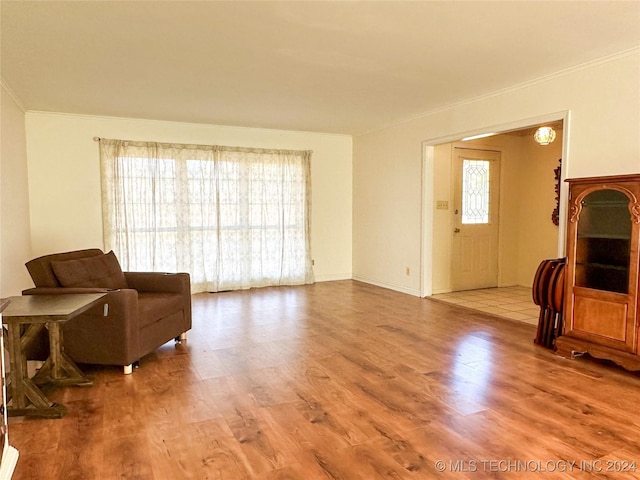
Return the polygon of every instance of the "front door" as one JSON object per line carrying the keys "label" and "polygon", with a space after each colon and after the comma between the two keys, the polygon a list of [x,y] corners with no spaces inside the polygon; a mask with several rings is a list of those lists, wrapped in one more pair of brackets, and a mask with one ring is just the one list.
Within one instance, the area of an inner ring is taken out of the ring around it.
{"label": "front door", "polygon": [[454,161],[454,191],[452,260],[452,287],[453,291],[493,287],[498,286],[498,249],[500,152],[455,148]]}

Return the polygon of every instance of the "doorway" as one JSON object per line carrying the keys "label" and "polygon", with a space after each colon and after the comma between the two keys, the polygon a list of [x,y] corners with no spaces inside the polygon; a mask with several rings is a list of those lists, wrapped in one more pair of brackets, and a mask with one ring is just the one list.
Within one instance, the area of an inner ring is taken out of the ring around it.
{"label": "doorway", "polygon": [[[562,256],[564,251],[564,227],[566,219],[566,189],[563,183],[567,164],[566,137],[568,114],[561,120],[555,119],[550,122],[543,119],[528,124],[505,126],[503,132],[461,141],[450,137],[425,143],[423,231],[423,266],[422,291],[424,296],[450,293],[461,288],[481,288],[480,285],[463,285],[453,278],[453,262],[468,263],[453,245],[456,227],[462,229],[461,220],[456,220],[454,212],[462,206],[454,196],[456,161],[460,156],[456,147],[473,150],[500,152],[497,162],[499,173],[495,178],[499,188],[497,215],[498,231],[498,287],[519,286],[529,290],[537,266],[542,259]],[[539,124],[551,124],[557,132],[557,140],[549,146],[539,146],[532,137]],[[556,198],[560,196],[560,226],[552,223],[552,211],[557,215]],[[557,179],[558,163],[562,157],[561,179]],[[495,279],[490,282],[495,288]],[[560,186],[560,194],[555,190]]]}
{"label": "doorway", "polygon": [[479,150],[454,147],[454,199],[452,213],[452,220],[454,227],[452,231],[452,260],[451,283],[453,291],[498,287],[498,248],[500,181],[500,151]]}

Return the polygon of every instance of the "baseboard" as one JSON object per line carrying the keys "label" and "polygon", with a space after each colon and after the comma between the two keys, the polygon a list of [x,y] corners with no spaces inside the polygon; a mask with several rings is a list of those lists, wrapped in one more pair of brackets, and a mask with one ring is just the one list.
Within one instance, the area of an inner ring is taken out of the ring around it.
{"label": "baseboard", "polygon": [[343,280],[349,280],[353,279],[351,273],[343,273],[341,274],[318,275],[315,276],[315,281],[318,282],[336,281]]}
{"label": "baseboard", "polygon": [[[435,289],[432,291],[432,295],[451,293],[455,292],[454,291],[453,289],[449,288],[442,288],[440,289]],[[514,286],[527,288],[530,289],[533,287],[530,285],[525,285],[509,283],[510,284],[499,284],[497,288],[515,287]]]}
{"label": "baseboard", "polygon": [[407,294],[414,296],[420,297],[421,295],[420,290],[417,290],[398,285],[393,284],[385,282],[382,282],[364,277],[360,276],[353,276],[353,280],[359,281],[365,283],[392,290]]}
{"label": "baseboard", "polygon": [[436,289],[432,290],[432,295],[442,294],[451,293],[454,291],[449,288],[447,289]]}

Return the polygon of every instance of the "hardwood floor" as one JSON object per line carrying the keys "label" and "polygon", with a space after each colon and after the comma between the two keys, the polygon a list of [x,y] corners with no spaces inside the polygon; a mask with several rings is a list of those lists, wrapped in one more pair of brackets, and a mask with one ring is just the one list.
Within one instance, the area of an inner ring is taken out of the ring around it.
{"label": "hardwood floor", "polygon": [[352,281],[340,281],[297,287],[270,288],[214,294],[200,294],[193,297],[194,327],[186,343],[176,346],[171,343],[145,358],[133,375],[124,376],[119,368],[85,367],[97,377],[93,388],[71,387],[52,391],[49,397],[68,406],[68,414],[60,420],[10,419],[9,440],[21,453],[13,480],[106,479],[178,480],[183,479],[284,479],[316,480],[540,478],[559,479],[640,478],[630,462],[640,462],[640,377],[610,365],[585,359],[567,360],[533,344],[536,327]]}

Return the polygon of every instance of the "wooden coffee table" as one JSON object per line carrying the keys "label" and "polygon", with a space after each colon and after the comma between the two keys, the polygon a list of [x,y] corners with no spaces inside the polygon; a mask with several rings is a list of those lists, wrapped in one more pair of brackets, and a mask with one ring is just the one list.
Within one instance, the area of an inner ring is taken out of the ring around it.
{"label": "wooden coffee table", "polygon": [[[35,416],[53,418],[61,418],[66,412],[64,405],[50,402],[38,385],[91,385],[92,381],[86,376],[64,352],[61,324],[99,303],[106,294],[98,293],[93,294],[41,295],[30,295],[11,297],[2,300],[8,300],[9,304],[2,313],[2,322],[7,329],[6,343],[10,360],[8,395],[11,400],[6,412],[11,416]],[[26,348],[37,336],[43,328],[47,328],[49,337],[50,349],[49,357],[36,375],[31,380],[27,374],[27,361],[25,353]]]}

